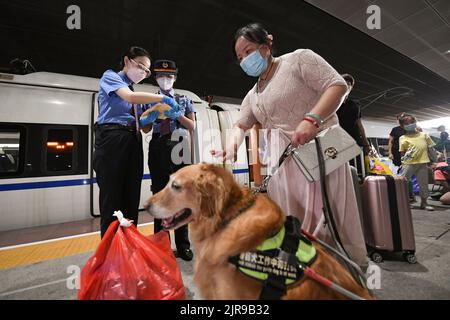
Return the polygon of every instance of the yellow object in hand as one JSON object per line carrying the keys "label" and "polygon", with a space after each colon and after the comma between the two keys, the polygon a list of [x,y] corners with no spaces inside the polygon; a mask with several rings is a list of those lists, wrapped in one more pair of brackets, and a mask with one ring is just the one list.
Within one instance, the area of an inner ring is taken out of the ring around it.
{"label": "yellow object in hand", "polygon": [[158,119],[164,120],[168,117],[164,114],[165,112],[170,110],[170,106],[166,104],[159,103],[154,106],[146,110],[142,115],[142,117],[143,117],[154,111],[158,111],[159,112]]}

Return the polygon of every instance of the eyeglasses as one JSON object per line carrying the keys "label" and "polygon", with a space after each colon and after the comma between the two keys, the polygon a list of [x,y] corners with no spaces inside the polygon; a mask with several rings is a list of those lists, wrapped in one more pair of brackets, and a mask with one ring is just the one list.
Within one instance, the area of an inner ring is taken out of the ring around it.
{"label": "eyeglasses", "polygon": [[136,62],[134,59],[129,59],[138,65],[138,67],[146,73],[146,78],[148,78],[151,74],[151,70],[146,67],[141,63]]}

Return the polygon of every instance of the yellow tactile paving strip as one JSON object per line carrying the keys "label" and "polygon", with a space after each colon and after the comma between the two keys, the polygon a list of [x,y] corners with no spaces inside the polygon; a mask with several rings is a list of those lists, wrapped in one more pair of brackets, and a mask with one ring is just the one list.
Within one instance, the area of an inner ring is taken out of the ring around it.
{"label": "yellow tactile paving strip", "polygon": [[[0,250],[0,269],[7,269],[19,266],[27,265],[49,260],[75,255],[92,251],[96,249],[100,241],[100,233],[89,235],[76,237],[67,239],[63,239],[50,242],[40,243],[14,248],[4,250]],[[148,235],[153,233],[153,224],[141,226],[137,227],[141,233]]]}

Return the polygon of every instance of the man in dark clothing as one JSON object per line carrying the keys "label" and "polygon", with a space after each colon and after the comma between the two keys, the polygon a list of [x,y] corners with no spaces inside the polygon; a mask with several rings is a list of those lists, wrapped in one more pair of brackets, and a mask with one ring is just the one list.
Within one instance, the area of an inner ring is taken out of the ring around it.
{"label": "man in dark clothing", "polygon": [[[388,145],[389,157],[393,162],[394,165],[398,167],[397,174],[401,173],[401,166],[402,164],[401,159],[401,155],[399,149],[399,141],[400,137],[404,135],[406,132],[400,125],[400,119],[406,115],[405,113],[397,114],[397,119],[399,126],[394,127],[391,131],[389,135],[389,141]],[[414,195],[412,181],[408,179],[408,189],[410,201],[413,202],[416,200]]]}
{"label": "man in dark clothing", "polygon": [[445,154],[446,157],[447,155],[447,154],[450,150],[450,140],[448,140],[449,135],[448,132],[445,131],[445,127],[446,126],[442,125],[438,127],[438,131],[440,134],[439,138],[436,142],[435,140],[436,145],[435,148],[436,150]]}
{"label": "man in dark clothing", "polygon": [[347,131],[355,140],[359,146],[363,147],[364,153],[368,155],[369,147],[369,143],[365,134],[365,131],[361,121],[362,116],[359,104],[354,101],[348,97],[350,93],[354,86],[355,80],[351,75],[347,74],[342,75],[347,84],[349,89],[346,97],[342,105],[337,111],[337,113],[341,127]]}
{"label": "man in dark clothing", "polygon": [[[359,104],[354,101],[348,97],[350,93],[354,86],[355,82],[354,78],[348,74],[343,74],[342,76],[347,83],[348,89],[347,95],[345,99],[340,108],[336,111],[341,127],[348,132],[362,149],[363,149],[364,155],[368,155],[370,149],[368,140],[365,134],[365,131],[361,120],[362,116]],[[351,160],[351,165],[353,165],[357,168],[359,173],[363,172],[361,166],[362,165],[360,156],[358,156],[356,166]]]}
{"label": "man in dark clothing", "polygon": [[[389,157],[393,162],[394,165],[400,167],[401,165],[401,155],[399,151],[399,138],[403,135],[404,135],[406,131],[399,125],[399,126],[393,128],[390,133],[389,136],[389,142],[388,147],[389,153]],[[403,113],[398,115],[397,116],[397,121],[405,114]]]}

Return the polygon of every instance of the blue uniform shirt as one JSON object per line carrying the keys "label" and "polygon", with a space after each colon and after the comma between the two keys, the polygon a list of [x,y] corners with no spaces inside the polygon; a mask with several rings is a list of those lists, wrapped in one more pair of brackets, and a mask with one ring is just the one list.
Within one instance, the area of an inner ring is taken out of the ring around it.
{"label": "blue uniform shirt", "polygon": [[[180,107],[183,115],[187,116],[190,112],[195,112],[192,102],[188,97],[183,95],[179,95],[176,99],[176,100]],[[153,133],[159,133],[160,131],[160,124],[162,120],[156,120],[154,124],[153,125]],[[160,91],[162,95],[163,94],[172,98],[175,98],[175,92],[173,89],[169,92]],[[177,120],[171,120],[170,123],[170,129],[172,133],[177,127]],[[184,128],[180,123],[179,125],[180,128]]]}
{"label": "blue uniform shirt", "polygon": [[[112,70],[106,70],[100,80],[100,85],[98,97],[99,108],[99,112],[97,120],[97,123],[102,124],[110,123],[119,124],[130,126],[134,126],[135,124],[132,104],[124,100],[116,94],[116,90],[124,87],[128,87],[134,83],[125,75],[124,71],[116,72]],[[143,113],[142,105],[137,105],[138,117]]]}

